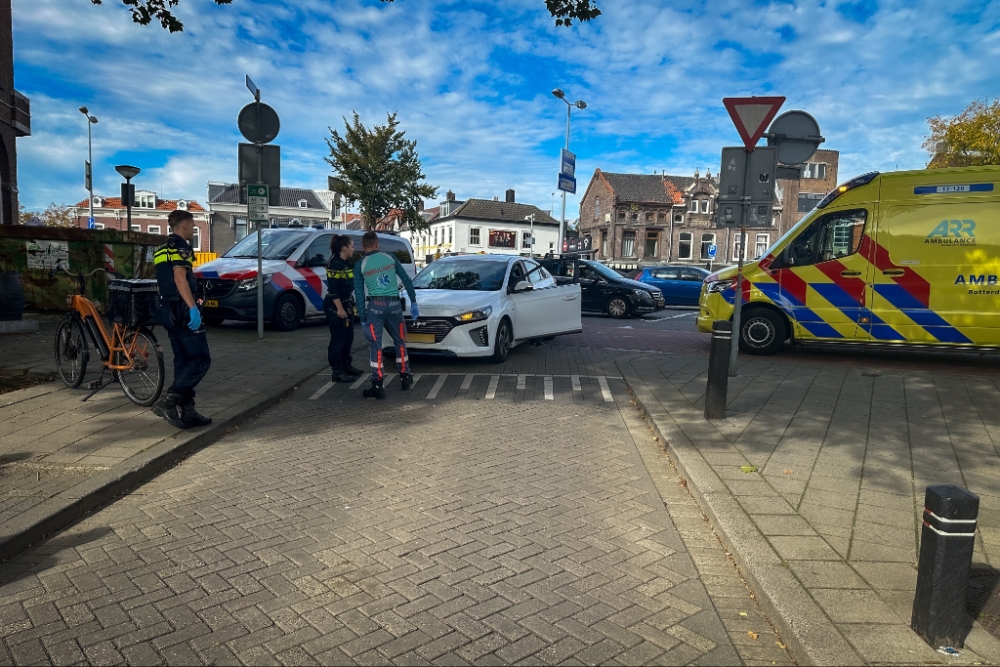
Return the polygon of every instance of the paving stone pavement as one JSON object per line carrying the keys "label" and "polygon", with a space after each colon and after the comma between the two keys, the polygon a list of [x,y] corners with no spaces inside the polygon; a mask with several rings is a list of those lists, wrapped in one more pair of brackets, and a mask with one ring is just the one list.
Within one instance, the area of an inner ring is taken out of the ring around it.
{"label": "paving stone pavement", "polygon": [[[326,378],[316,376],[283,402],[129,495],[6,563],[0,571],[0,662],[23,664],[690,664],[791,664],[790,659],[695,502],[682,485],[618,379],[607,403],[598,383],[576,393],[569,384],[545,399],[545,374],[609,376],[614,360],[594,350],[548,347],[516,355],[499,371],[516,377],[490,401],[479,395],[479,377],[463,392],[464,374],[498,370],[478,363],[414,361],[422,391],[403,394],[395,387],[386,401],[367,401],[340,385],[311,400]],[[433,401],[425,396],[434,372],[450,374]],[[540,387],[517,388],[517,375],[541,375]]]}
{"label": "paving stone pavement", "polygon": [[[917,663],[949,661],[922,642],[908,627],[912,608],[925,486],[952,482],[979,494],[981,506],[974,558],[979,567],[996,571],[1000,557],[1000,399],[999,378],[874,367],[817,364],[777,358],[741,358],[738,377],[730,378],[727,419],[709,422],[703,418],[707,357],[641,356],[618,363],[682,464],[697,481],[699,496],[714,508],[714,519],[737,547],[756,582],[805,644],[817,662]],[[958,662],[1000,662],[1000,643],[976,626]]]}

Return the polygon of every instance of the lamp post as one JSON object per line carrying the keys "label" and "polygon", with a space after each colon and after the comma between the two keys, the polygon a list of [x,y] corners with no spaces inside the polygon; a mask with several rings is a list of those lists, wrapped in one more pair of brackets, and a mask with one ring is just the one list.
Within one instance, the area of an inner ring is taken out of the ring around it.
{"label": "lamp post", "polygon": [[133,199],[133,192],[130,180],[140,173],[140,168],[128,165],[119,165],[114,168],[120,175],[126,179],[126,182],[122,188],[122,199],[126,200],[127,218],[127,231],[131,231],[131,211]]}
{"label": "lamp post", "polygon": [[92,140],[91,125],[96,124],[99,120],[94,116],[89,114],[89,109],[85,106],[81,106],[78,110],[87,117],[88,121],[87,125],[88,131],[88,159],[85,169],[85,179],[89,195],[89,211],[88,228],[94,219],[93,200],[92,167]]}
{"label": "lamp post", "polygon": [[[554,96],[567,104],[567,120],[565,140],[565,150],[569,151],[570,134],[571,111],[574,106],[582,110],[588,106],[584,101],[580,100],[571,103],[565,97],[565,92],[558,88],[551,91]],[[566,191],[562,190],[562,210],[560,219],[559,232],[557,243],[557,252],[561,254],[563,251],[563,245],[565,229]]]}
{"label": "lamp post", "polygon": [[533,232],[533,225],[535,217],[535,214],[530,214],[523,219],[529,222],[529,236],[530,240],[529,251],[529,256],[533,258],[533,254],[535,239]]}

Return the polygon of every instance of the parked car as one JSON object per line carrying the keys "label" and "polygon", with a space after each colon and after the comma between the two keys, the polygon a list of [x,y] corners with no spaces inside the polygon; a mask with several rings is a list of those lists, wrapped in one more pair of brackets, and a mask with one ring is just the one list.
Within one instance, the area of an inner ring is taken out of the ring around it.
{"label": "parked car", "polygon": [[710,272],[700,267],[688,266],[658,266],[644,268],[635,279],[655,287],[661,290],[665,304],[670,305],[698,305],[702,284]]}
{"label": "parked car", "polygon": [[[497,364],[505,361],[511,349],[526,341],[582,331],[580,284],[559,284],[547,270],[531,259],[505,255],[475,254],[442,258],[425,267],[413,280],[420,312],[418,320],[406,319],[406,341],[409,352],[466,357],[490,356]],[[385,334],[383,346],[391,350],[391,339]]]}
{"label": "parked car", "polygon": [[651,285],[625,278],[612,269],[595,260],[559,259],[542,260],[542,265],[550,271],[559,283],[579,282],[582,292],[582,309],[586,312],[601,312],[617,318],[641,315],[657,311],[664,307],[663,297],[659,289]]}
{"label": "parked car", "polygon": [[[322,305],[326,292],[326,268],[330,260],[330,242],[335,233],[352,235],[356,249],[355,260],[361,256],[361,231],[318,230],[309,228],[277,228],[262,230],[262,251],[264,279],[264,313],[272,328],[283,331],[295,330],[304,319],[319,319],[324,317]],[[254,232],[238,242],[221,258],[199,266],[194,271],[199,290],[204,297],[203,318],[207,324],[218,324],[225,320],[255,321],[257,317],[257,236]],[[379,234],[380,249],[394,254],[411,277],[415,273],[412,248],[407,240],[393,235]]]}

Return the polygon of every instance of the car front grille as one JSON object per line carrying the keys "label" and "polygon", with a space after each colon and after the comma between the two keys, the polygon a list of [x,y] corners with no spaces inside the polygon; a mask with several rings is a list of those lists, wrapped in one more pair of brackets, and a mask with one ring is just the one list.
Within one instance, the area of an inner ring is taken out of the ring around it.
{"label": "car front grille", "polygon": [[449,318],[420,318],[417,320],[406,320],[407,333],[416,334],[434,334],[435,343],[440,343],[451,331],[456,326],[454,321]]}
{"label": "car front grille", "polygon": [[655,301],[663,301],[663,295],[661,291],[657,290],[649,292],[654,300]]}
{"label": "car front grille", "polygon": [[198,290],[208,299],[217,299],[226,297],[232,292],[236,284],[236,280],[212,279],[199,279],[197,283]]}

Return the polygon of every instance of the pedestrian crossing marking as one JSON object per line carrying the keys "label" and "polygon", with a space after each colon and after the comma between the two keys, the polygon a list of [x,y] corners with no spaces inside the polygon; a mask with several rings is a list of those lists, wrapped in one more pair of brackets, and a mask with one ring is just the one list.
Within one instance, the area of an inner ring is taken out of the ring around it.
{"label": "pedestrian crossing marking", "polygon": [[331,388],[336,384],[332,382],[327,382],[311,396],[309,400],[316,400],[319,398]]}
{"label": "pedestrian crossing marking", "polygon": [[[527,391],[528,378],[542,378],[543,400],[555,400],[555,378],[569,378],[573,392],[583,392],[582,379],[586,378],[596,380],[604,402],[613,402],[613,397],[608,380],[623,380],[616,376],[569,374],[551,374],[541,375],[523,373],[511,374],[465,373],[414,373],[412,387],[416,387],[423,376],[435,376],[435,380],[424,400],[434,400],[438,398],[449,377],[462,377],[461,391],[469,391],[476,377],[485,377],[489,379],[484,398],[488,400],[495,400],[502,377],[516,378],[516,391]],[[308,400],[317,400],[326,394],[336,383],[326,382],[310,396]],[[369,380],[367,374],[350,385],[350,390],[356,390]],[[389,385],[398,374],[390,373],[384,377],[383,386]]]}
{"label": "pedestrian crossing marking", "polygon": [[461,387],[461,391],[466,391],[470,389],[472,382],[476,375],[477,374],[471,373],[467,373]]}
{"label": "pedestrian crossing marking", "polygon": [[426,397],[427,400],[431,400],[435,399],[440,391],[443,387],[446,380],[447,380],[448,374],[441,374],[438,378],[433,387]]}
{"label": "pedestrian crossing marking", "polygon": [[552,376],[546,376],[543,378],[544,386],[544,396],[545,400],[554,400],[553,380]]}
{"label": "pedestrian crossing marking", "polygon": [[500,375],[492,375],[485,398],[488,400],[491,400],[495,398],[496,393],[500,379]]}
{"label": "pedestrian crossing marking", "polygon": [[598,380],[603,396],[605,402],[612,402],[613,400],[607,380],[606,376],[598,376]]}
{"label": "pedestrian crossing marking", "polygon": [[581,375],[571,375],[572,389],[575,392],[581,392],[582,388],[580,379]]}

